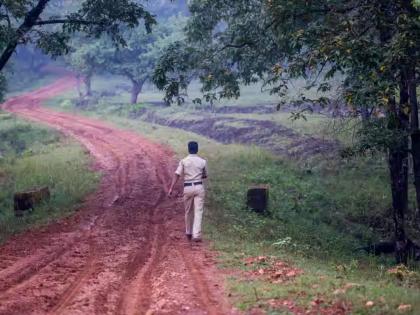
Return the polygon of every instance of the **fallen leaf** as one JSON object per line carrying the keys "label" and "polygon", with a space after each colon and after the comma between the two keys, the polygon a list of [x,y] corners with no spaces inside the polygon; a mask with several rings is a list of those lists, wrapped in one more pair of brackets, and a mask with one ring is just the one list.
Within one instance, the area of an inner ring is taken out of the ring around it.
{"label": "fallen leaf", "polygon": [[359,287],[362,285],[355,283],[346,283],[344,287],[345,290],[350,289],[354,287]]}
{"label": "fallen leaf", "polygon": [[402,313],[404,312],[411,311],[412,306],[409,304],[401,304],[400,306],[399,304],[398,311]]}
{"label": "fallen leaf", "polygon": [[299,273],[295,270],[293,270],[289,271],[286,275],[288,277],[294,277]]}
{"label": "fallen leaf", "polygon": [[344,289],[337,289],[332,293],[335,295],[345,294],[346,292],[346,290]]}
{"label": "fallen leaf", "polygon": [[318,298],[314,300],[311,302],[312,307],[313,306],[317,306],[323,303],[324,301],[322,299]]}

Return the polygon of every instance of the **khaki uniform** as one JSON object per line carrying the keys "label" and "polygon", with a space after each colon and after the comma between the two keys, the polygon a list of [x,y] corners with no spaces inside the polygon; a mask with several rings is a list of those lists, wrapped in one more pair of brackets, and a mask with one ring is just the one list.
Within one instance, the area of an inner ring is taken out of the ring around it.
{"label": "khaki uniform", "polygon": [[207,178],[207,162],[196,154],[191,154],[179,162],[179,165],[175,173],[183,178],[185,184],[193,184],[190,186],[184,186],[184,192],[183,196],[185,208],[185,216],[186,234],[191,235],[195,239],[201,239],[201,232],[202,218],[204,209],[205,189],[203,184],[195,184],[203,181],[203,179]]}

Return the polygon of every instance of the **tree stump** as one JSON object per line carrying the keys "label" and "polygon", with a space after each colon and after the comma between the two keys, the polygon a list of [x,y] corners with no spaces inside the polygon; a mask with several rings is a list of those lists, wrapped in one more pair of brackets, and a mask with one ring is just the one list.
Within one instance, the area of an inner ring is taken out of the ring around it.
{"label": "tree stump", "polygon": [[15,216],[18,217],[23,216],[24,211],[30,210],[34,210],[35,206],[45,202],[49,201],[50,197],[50,192],[48,187],[42,187],[40,188],[33,189],[26,191],[22,192],[18,192],[14,194],[14,208]]}
{"label": "tree stump", "polygon": [[259,186],[254,186],[249,188],[247,194],[247,206],[251,209],[258,213],[263,213],[267,212],[268,208],[269,190],[269,186],[267,185],[257,185]]}

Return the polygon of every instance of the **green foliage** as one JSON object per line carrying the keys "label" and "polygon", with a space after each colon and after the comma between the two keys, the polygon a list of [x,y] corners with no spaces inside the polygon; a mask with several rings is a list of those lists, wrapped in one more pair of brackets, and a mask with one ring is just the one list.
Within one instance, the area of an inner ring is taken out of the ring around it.
{"label": "green foliage", "polygon": [[338,73],[344,74],[345,82],[343,92],[348,104],[354,106],[356,110],[361,107],[388,107],[387,95],[395,94],[403,64],[417,64],[419,47],[420,30],[417,10],[406,1],[398,1],[394,4],[377,1],[372,1],[367,4],[363,1],[290,1],[253,1],[243,0],[232,3],[217,1],[190,1],[191,16],[187,28],[187,42],[180,43],[166,52],[158,66],[155,78],[158,87],[166,90],[168,100],[179,94],[177,90],[187,84],[185,73],[191,70],[201,80],[204,92],[218,97],[237,97],[239,93],[239,84],[251,84],[258,78],[264,80],[270,87],[271,91],[279,96],[281,101],[289,87],[287,83],[292,78],[302,77],[307,79],[307,88],[315,86],[321,91],[329,90],[330,86],[329,80]]}
{"label": "green foliage", "polygon": [[69,65],[74,69],[78,75],[84,77],[85,81],[89,84],[91,79],[94,74],[103,71],[107,62],[103,52],[105,44],[104,43],[104,39],[99,39],[94,42],[84,40],[80,38],[74,38],[71,43],[72,49],[68,56],[66,56],[66,60]]}
{"label": "green foliage", "polygon": [[111,49],[104,51],[107,62],[107,70],[111,73],[128,77],[131,81],[143,84],[145,81],[150,79],[158,59],[165,47],[173,42],[182,38],[182,30],[185,24],[185,18],[181,16],[177,17],[172,17],[163,23],[159,23],[155,28],[153,32],[149,34],[142,28],[137,28],[131,31],[126,31],[127,43],[127,48],[119,50]]}
{"label": "green foliage", "polygon": [[[28,25],[31,27],[38,27],[37,32],[31,33],[29,38],[25,38],[25,42],[38,41],[38,43],[45,52],[55,54],[66,49],[66,45],[69,39],[69,35],[76,33],[83,33],[90,37],[98,38],[104,33],[110,36],[113,42],[119,45],[124,45],[125,41],[121,34],[121,29],[124,27],[133,28],[138,26],[140,19],[144,19],[146,29],[150,32],[151,28],[155,21],[152,15],[144,9],[142,5],[130,0],[85,0],[76,6],[72,5],[66,5],[66,7],[52,7],[47,9],[45,6],[50,1],[40,0],[33,3],[25,0],[18,1],[3,1],[0,8],[1,12],[1,29],[0,37],[4,47],[17,37],[25,34],[18,34],[17,27],[23,22],[23,18],[30,16],[34,13],[31,10],[39,6],[39,15],[33,25]],[[45,27],[49,25],[60,26],[51,28]],[[16,22],[8,23],[16,18]],[[45,15],[44,19],[41,14]]]}
{"label": "green foliage", "polygon": [[361,128],[357,132],[358,136],[358,140],[357,147],[360,153],[363,153],[367,151],[373,151],[378,150],[383,152],[387,152],[390,148],[394,148],[398,147],[404,138],[408,136],[407,132],[403,130],[395,130],[389,129],[389,123],[388,119],[382,118],[379,119],[371,120],[364,123]]}

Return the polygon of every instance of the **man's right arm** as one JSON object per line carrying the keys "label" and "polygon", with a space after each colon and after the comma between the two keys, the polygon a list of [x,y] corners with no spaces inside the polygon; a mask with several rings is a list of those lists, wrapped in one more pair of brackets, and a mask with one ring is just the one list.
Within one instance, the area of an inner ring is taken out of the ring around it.
{"label": "man's right arm", "polygon": [[172,182],[170,188],[168,192],[168,196],[171,196],[173,192],[173,190],[180,177],[181,176],[175,173],[173,177]]}

